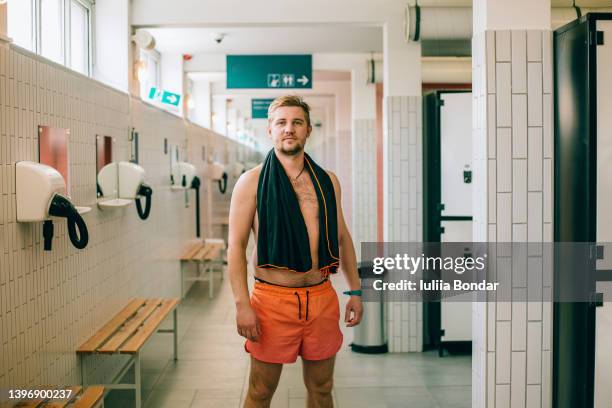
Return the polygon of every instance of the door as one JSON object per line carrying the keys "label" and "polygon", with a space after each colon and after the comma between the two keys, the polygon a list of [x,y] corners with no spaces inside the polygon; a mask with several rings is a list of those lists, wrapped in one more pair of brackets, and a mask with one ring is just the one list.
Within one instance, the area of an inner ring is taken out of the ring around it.
{"label": "door", "polygon": [[[594,54],[589,43],[591,29],[589,20],[585,18],[558,29],[554,34],[554,120],[555,124],[554,143],[554,242],[576,242],[593,243],[596,239],[595,228],[596,188],[595,184],[596,144],[594,124],[595,113],[590,107],[595,106],[593,90],[593,71],[588,68],[594,66]],[[555,302],[553,321],[553,408],[593,407],[593,394],[595,309],[588,302]],[[562,252],[557,252],[555,256],[554,277],[555,292],[562,292],[573,283],[573,277],[578,271],[572,267],[572,259]]]}
{"label": "door", "polygon": [[[423,112],[424,134],[423,149],[424,165],[423,170],[424,178],[423,209],[424,242],[472,242],[472,195],[471,174],[472,110],[471,92],[462,92],[436,92],[426,95],[423,100],[424,105]],[[424,302],[424,343],[430,347],[440,347],[441,342],[461,342],[472,341],[471,325],[472,303],[468,300],[459,303],[456,298],[451,302]],[[442,256],[433,245],[428,250],[428,256]],[[428,279],[436,279],[433,273]]]}
{"label": "door", "polygon": [[[612,75],[612,20],[599,20],[595,22],[597,32],[603,33],[603,44],[599,44],[596,48],[596,57],[597,143],[597,184],[596,237],[598,243],[603,243],[604,249],[603,259],[597,261],[597,270],[612,270],[612,213],[609,206],[612,198]],[[601,307],[596,309],[595,324],[595,385],[594,390],[595,408],[601,408],[612,407],[612,331],[612,302],[610,302],[612,293],[612,282],[599,281],[596,286],[597,292],[602,293],[605,301]]]}
{"label": "door", "polygon": [[[471,92],[457,92],[447,93],[440,93],[440,155],[441,177],[440,181],[442,210],[440,219],[441,231],[440,242],[472,242],[472,234],[472,107]],[[441,301],[441,342],[455,342],[459,341],[468,342],[472,341],[472,293],[461,295],[466,299],[458,299],[458,295],[450,301]]]}

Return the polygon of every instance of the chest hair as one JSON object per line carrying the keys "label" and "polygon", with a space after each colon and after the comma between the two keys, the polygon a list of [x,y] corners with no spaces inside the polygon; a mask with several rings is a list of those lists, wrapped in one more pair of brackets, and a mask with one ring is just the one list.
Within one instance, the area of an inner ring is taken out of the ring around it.
{"label": "chest hair", "polygon": [[303,175],[296,180],[291,180],[293,187],[298,199],[298,201],[301,207],[307,207],[310,209],[318,209],[318,202],[314,187],[310,179],[307,176]]}

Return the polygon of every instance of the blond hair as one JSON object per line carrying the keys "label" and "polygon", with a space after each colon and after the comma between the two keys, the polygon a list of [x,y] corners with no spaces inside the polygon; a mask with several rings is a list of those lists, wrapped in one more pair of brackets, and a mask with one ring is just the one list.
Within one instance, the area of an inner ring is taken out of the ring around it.
{"label": "blond hair", "polygon": [[310,117],[310,108],[308,104],[299,96],[295,95],[287,95],[276,98],[271,104],[268,109],[268,118],[270,119],[271,115],[280,107],[300,107],[303,111],[305,116],[306,122],[309,127],[311,126]]}

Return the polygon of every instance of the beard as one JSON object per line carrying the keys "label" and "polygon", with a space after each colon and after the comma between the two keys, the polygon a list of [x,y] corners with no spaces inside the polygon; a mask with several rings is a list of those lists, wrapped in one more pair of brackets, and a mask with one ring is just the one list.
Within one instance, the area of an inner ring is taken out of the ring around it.
{"label": "beard", "polygon": [[296,142],[294,146],[289,148],[285,148],[282,143],[278,151],[285,155],[290,156],[294,156],[300,153],[304,150],[304,145],[303,145],[298,142]]}

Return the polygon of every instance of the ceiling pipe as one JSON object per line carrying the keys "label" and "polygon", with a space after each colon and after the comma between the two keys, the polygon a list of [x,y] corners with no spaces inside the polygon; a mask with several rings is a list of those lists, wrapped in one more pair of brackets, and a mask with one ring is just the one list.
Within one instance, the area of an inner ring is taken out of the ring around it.
{"label": "ceiling pipe", "polygon": [[[432,40],[455,40],[459,39],[468,40],[472,37],[472,7],[430,7],[410,6],[406,6],[405,25],[405,37],[407,41]],[[553,30],[589,12],[612,12],[612,8],[594,8],[564,7],[564,8],[551,8],[551,27]]]}
{"label": "ceiling pipe", "polygon": [[[471,83],[472,79],[472,71],[471,58],[467,57],[423,57],[421,67],[421,75],[423,83],[437,83],[460,84]],[[383,64],[382,60],[372,59],[368,61],[368,83],[379,83],[383,82]]]}

